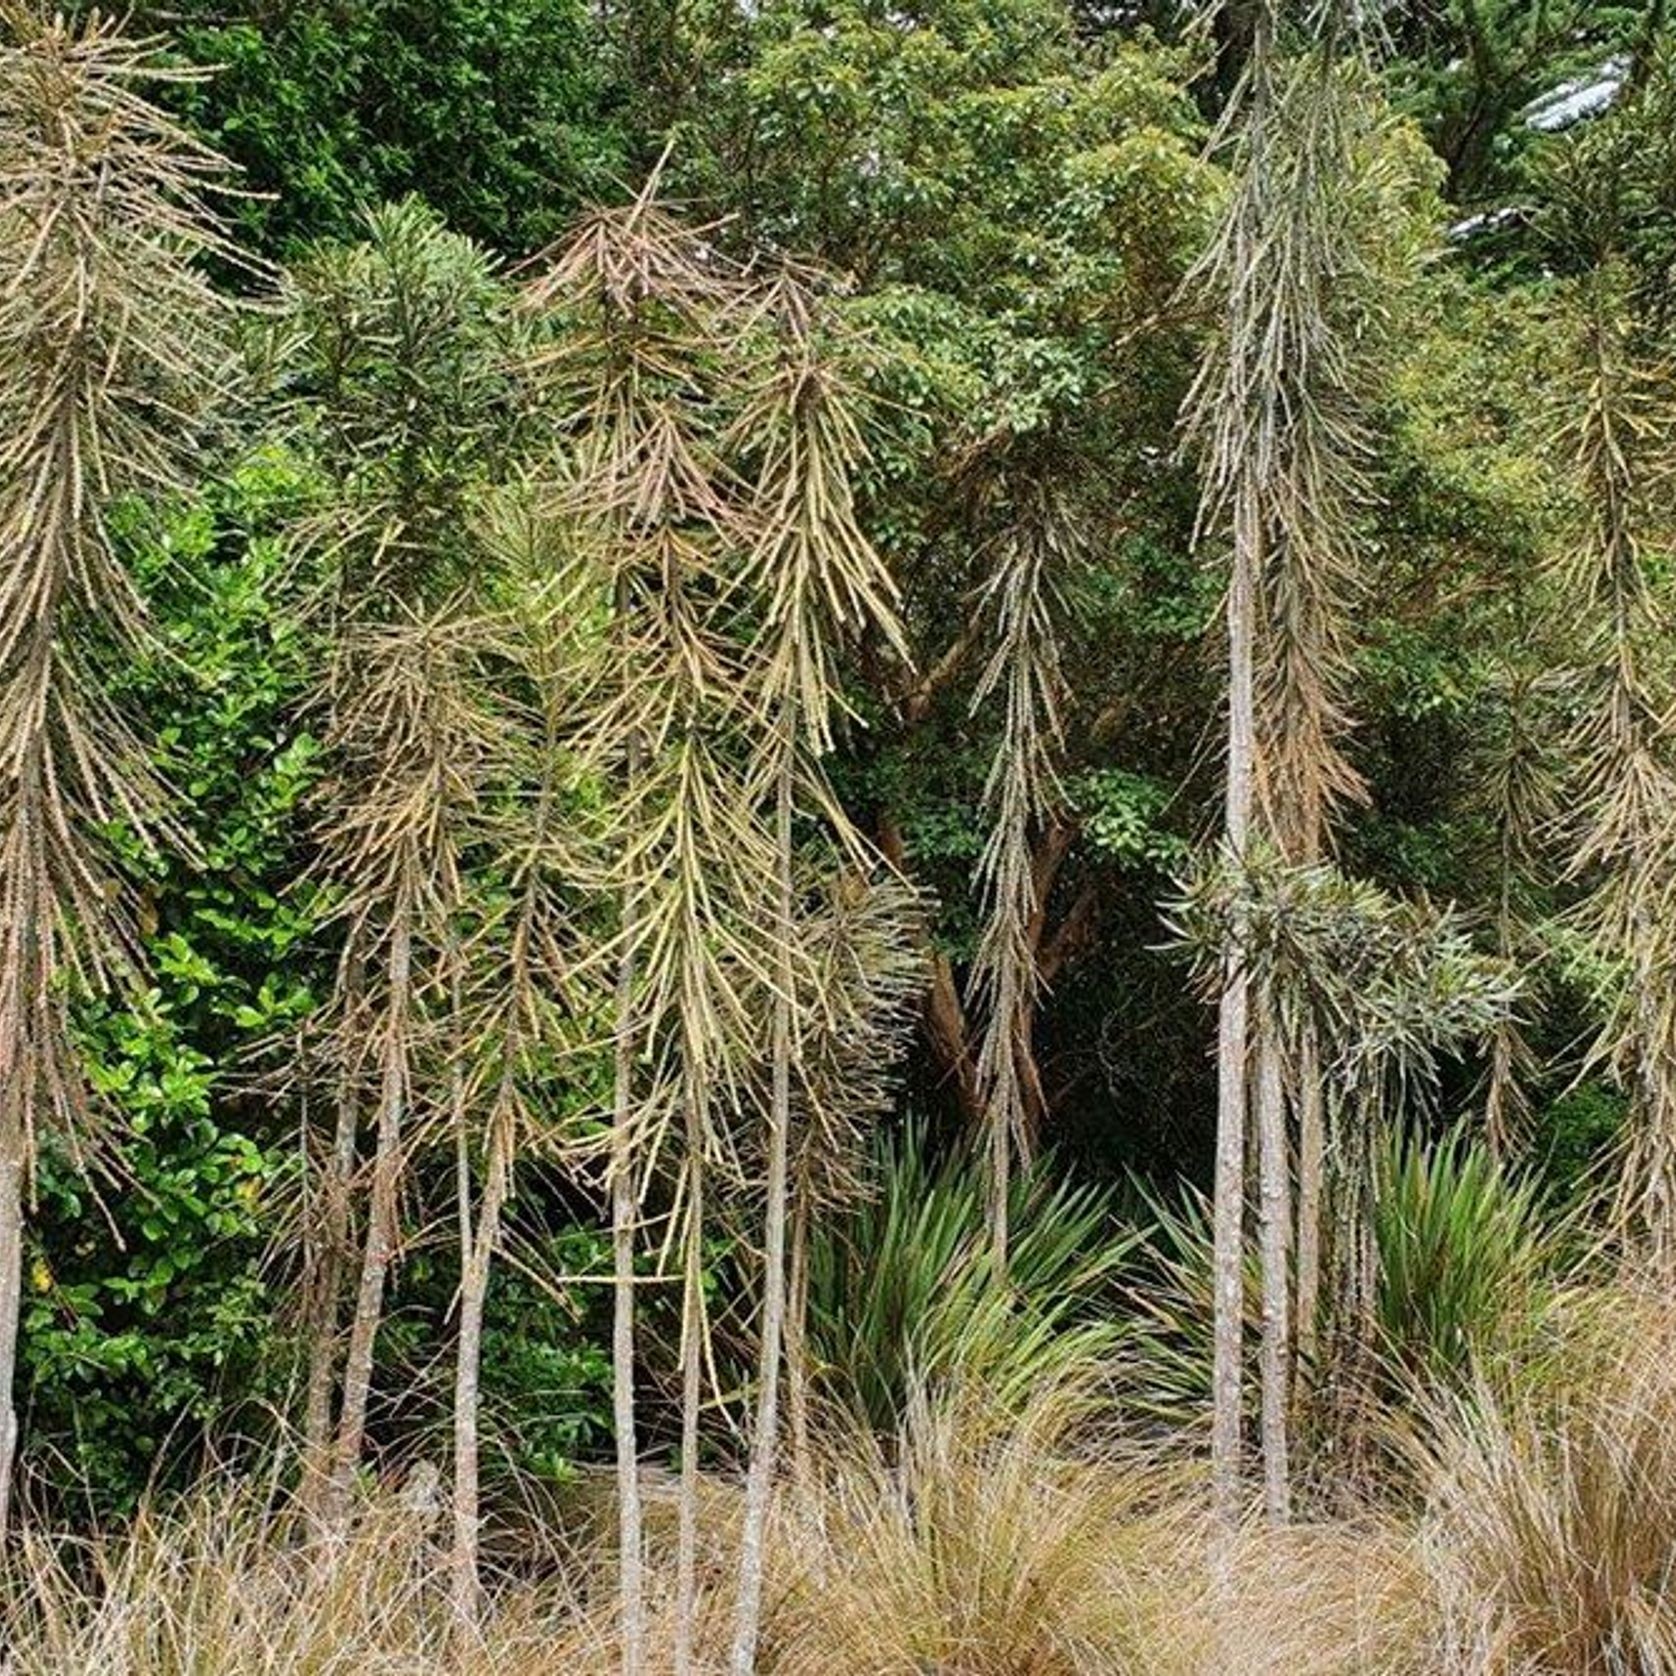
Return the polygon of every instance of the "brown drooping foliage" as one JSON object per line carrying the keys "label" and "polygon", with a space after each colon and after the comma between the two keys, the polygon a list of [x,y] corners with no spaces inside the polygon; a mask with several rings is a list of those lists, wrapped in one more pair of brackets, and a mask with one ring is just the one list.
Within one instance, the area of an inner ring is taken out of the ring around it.
{"label": "brown drooping foliage", "polygon": [[[1330,6],[1309,21],[1305,50],[1286,55],[1287,36],[1304,25],[1267,5],[1260,8],[1242,83],[1228,113],[1235,187],[1200,274],[1223,313],[1187,405],[1188,434],[1202,458],[1201,532],[1226,536],[1233,556],[1225,610],[1229,667],[1224,844],[1237,866],[1266,849],[1303,868],[1323,860],[1333,810],[1361,794],[1360,778],[1344,753],[1352,616],[1358,588],[1357,518],[1366,499],[1365,364],[1377,334],[1383,280],[1374,253],[1392,248],[1372,203],[1392,187],[1376,177],[1378,115],[1360,58],[1353,19]],[[1261,1369],[1266,1506],[1276,1522],[1289,1512],[1288,1417],[1294,1398],[1293,1350],[1311,1362],[1317,1347],[1328,1106],[1321,1045],[1308,1009],[1270,985],[1255,987],[1240,922],[1232,921],[1220,1007],[1216,1222],[1219,1238],[1217,1423],[1218,1497],[1228,1517],[1236,1502],[1239,1395],[1239,1270],[1247,1113],[1256,1139],[1264,1293]]]}
{"label": "brown drooping foliage", "polygon": [[[460,1028],[447,1022],[469,889],[467,859],[509,730],[481,680],[488,569],[475,530],[477,483],[507,456],[515,414],[507,392],[508,313],[484,255],[412,200],[369,215],[366,245],[320,252],[295,276],[293,360],[318,409],[326,490],[296,538],[300,551],[319,560],[323,582],[304,597],[305,620],[322,628],[324,739],[333,770],[321,793],[319,874],[344,930],[324,1057],[334,1071],[338,1115],[322,1162],[317,1225],[309,1230],[311,1347],[307,1451],[322,1526],[341,1526],[362,1454],[386,1284],[401,1243],[401,1194],[407,1159],[426,1122],[450,1107],[452,1079],[438,1073]],[[355,1187],[365,1185],[359,1256],[348,1250]],[[339,1351],[341,1294],[354,1272],[346,1342]],[[359,1127],[368,1116],[374,1132],[364,1167]]]}
{"label": "brown drooping foliage", "polygon": [[205,275],[207,263],[240,264],[217,210],[228,167],[149,102],[162,86],[191,74],[171,67],[156,46],[127,39],[97,13],[80,26],[9,4],[0,15],[13,40],[0,48],[0,517],[0,1532],[5,1529],[18,1427],[13,1407],[26,1187],[40,1143],[52,1131],[78,1149],[89,1141],[90,1094],[70,1023],[73,993],[124,982],[138,964],[129,897],[112,857],[108,829],[121,826],[149,845],[168,833],[164,798],[144,743],[108,695],[111,665],[147,647],[146,609],[114,551],[107,516],[120,495],[166,493],[186,480],[195,424],[207,402],[231,383],[230,304]]}
{"label": "brown drooping foliage", "polygon": [[[719,1105],[743,1077],[757,1045],[752,995],[772,990],[775,956],[765,937],[761,882],[779,875],[741,738],[752,697],[734,593],[753,533],[721,456],[737,355],[749,326],[738,279],[705,239],[669,217],[648,189],[625,210],[599,213],[551,258],[527,291],[527,307],[555,329],[533,365],[568,424],[553,495],[578,533],[576,587],[611,603],[571,749],[612,792],[599,884],[619,907],[608,956],[617,962],[616,1083],[609,1164],[615,1272],[614,1362],[625,1672],[642,1668],[639,1490],[633,1393],[635,1257],[650,1180],[673,1151],[679,1178],[662,1250],[681,1250],[682,1477],[677,1622],[690,1626],[697,1589],[697,1480],[708,1339],[702,1283],[707,1177],[726,1152]],[[675,1668],[690,1669],[692,1649],[684,1630],[675,1647]]]}
{"label": "brown drooping foliage", "polygon": [[[738,434],[758,451],[751,491],[758,531],[746,583],[762,601],[756,655],[761,660],[755,721],[763,783],[773,788],[774,900],[769,915],[775,949],[756,1394],[741,1536],[738,1603],[731,1657],[734,1676],[750,1676],[756,1667],[765,1572],[765,1533],[779,1455],[782,1368],[796,1280],[788,1245],[792,1216],[793,1123],[800,1106],[807,1108],[807,1091],[819,1072],[817,1047],[853,990],[822,969],[797,905],[796,815],[827,825],[838,851],[837,866],[856,876],[839,885],[862,894],[872,891],[870,849],[825,781],[822,760],[835,747],[835,719],[844,706],[840,650],[871,635],[900,657],[907,656],[897,618],[896,587],[858,520],[854,483],[865,455],[856,394],[833,365],[831,347],[821,340],[820,299],[798,277],[782,274],[763,300],[766,356],[773,357],[760,395],[743,410]],[[867,991],[860,1000],[863,1013],[890,986],[889,970],[871,967],[857,943],[846,951],[857,956]],[[794,1103],[794,1083],[803,1085],[806,1100]]]}

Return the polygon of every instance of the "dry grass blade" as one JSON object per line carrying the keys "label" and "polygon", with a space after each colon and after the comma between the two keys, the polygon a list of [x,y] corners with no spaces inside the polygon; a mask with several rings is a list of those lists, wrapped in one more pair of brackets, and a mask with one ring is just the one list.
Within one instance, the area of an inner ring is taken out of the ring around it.
{"label": "dry grass blade", "polygon": [[1438,1595],[1442,1631],[1435,1667],[1466,1676],[1518,1676],[1537,1670],[1559,1676],[1666,1670],[1676,1658],[1676,1590],[1671,1571],[1676,1511],[1669,1488],[1676,1479],[1676,1392],[1669,1306],[1657,1281],[1597,1300],[1611,1324],[1593,1350],[1582,1339],[1569,1341],[1574,1364],[1545,1385],[1509,1390],[1483,1386],[1433,1416],[1424,1552]]}

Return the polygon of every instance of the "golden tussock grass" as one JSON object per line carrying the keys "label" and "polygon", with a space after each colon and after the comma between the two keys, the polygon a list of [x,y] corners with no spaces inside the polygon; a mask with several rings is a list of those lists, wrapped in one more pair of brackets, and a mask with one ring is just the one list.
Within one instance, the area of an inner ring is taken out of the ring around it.
{"label": "golden tussock grass", "polygon": [[[1610,1314],[1634,1330],[1584,1335],[1577,1379],[1481,1387],[1418,1416],[1418,1489],[1403,1507],[1217,1539],[1205,1511],[1201,1468],[1191,1459],[1137,1448],[1102,1432],[1086,1391],[1056,1389],[1006,1417],[979,1400],[918,1401],[891,1436],[828,1435],[774,1503],[761,1670],[774,1676],[1660,1676],[1676,1666],[1676,1307],[1638,1291],[1615,1298]],[[496,1584],[481,1633],[465,1640],[451,1622],[440,1529],[396,1500],[367,1504],[340,1545],[314,1546],[254,1491],[207,1490],[104,1539],[25,1538],[11,1558],[9,1673],[32,1676],[613,1676],[618,1666],[610,1549],[585,1530],[533,1539],[545,1547]],[[727,1668],[738,1488],[718,1478],[706,1483],[697,1655],[704,1676]],[[647,1670],[661,1676],[674,1666],[672,1533],[654,1492]]]}

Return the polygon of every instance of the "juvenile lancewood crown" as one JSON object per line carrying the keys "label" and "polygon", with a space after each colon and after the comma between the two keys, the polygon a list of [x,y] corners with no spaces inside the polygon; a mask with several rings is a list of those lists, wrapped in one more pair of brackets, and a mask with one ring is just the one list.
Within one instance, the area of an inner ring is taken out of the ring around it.
{"label": "juvenile lancewood crown", "polygon": [[[765,333],[759,390],[746,405],[735,435],[755,455],[751,515],[758,529],[745,584],[761,601],[755,652],[754,754],[773,805],[774,872],[769,922],[775,948],[756,1400],[744,1510],[732,1657],[734,1676],[753,1676],[761,1623],[766,1531],[779,1443],[781,1379],[788,1320],[800,1313],[789,1301],[794,1087],[807,1087],[814,1065],[806,1062],[845,993],[830,998],[813,985],[806,918],[798,909],[794,820],[800,816],[826,824],[838,850],[838,864],[857,876],[839,887],[869,893],[873,854],[826,783],[822,760],[834,747],[834,714],[843,708],[841,650],[866,635],[875,635],[891,654],[906,659],[894,582],[858,520],[854,482],[864,456],[858,392],[844,383],[818,295],[796,276],[784,274],[771,284],[761,306]],[[867,971],[869,986],[889,992],[890,973]],[[889,1005],[888,994],[861,998],[862,1023],[876,998]]]}
{"label": "juvenile lancewood crown", "polygon": [[[507,728],[482,680],[489,566],[475,511],[486,486],[505,470],[518,414],[509,389],[510,307],[485,254],[412,199],[368,214],[362,243],[320,249],[296,270],[288,324],[301,427],[325,487],[293,537],[317,584],[303,592],[304,623],[324,645],[320,709],[330,771],[318,794],[318,878],[343,932],[336,984],[323,1021],[336,1088],[334,1133],[322,1151],[316,1216],[307,1232],[309,1353],[305,1499],[322,1529],[341,1533],[364,1446],[377,1342],[391,1268],[401,1247],[401,1194],[409,1156],[426,1123],[449,1110],[449,1021],[470,865],[486,789],[501,771]],[[359,1254],[349,1250],[357,1188],[365,1188]],[[346,1341],[340,1346],[341,1293],[352,1294]]]}

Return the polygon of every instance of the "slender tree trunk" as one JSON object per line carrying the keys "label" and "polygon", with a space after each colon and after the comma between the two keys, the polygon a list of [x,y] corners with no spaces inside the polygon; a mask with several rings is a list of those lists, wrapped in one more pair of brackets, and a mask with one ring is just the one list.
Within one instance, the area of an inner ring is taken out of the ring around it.
{"label": "slender tree trunk", "polygon": [[688,1170],[681,1340],[682,1350],[681,1460],[679,1496],[674,1676],[692,1676],[698,1597],[697,1577],[700,1419],[703,1392],[705,1319],[702,1279],[705,1184],[704,1146],[706,1122],[703,1106],[705,1091],[701,1088],[688,1093],[686,1142]]}
{"label": "slender tree trunk", "polygon": [[989,1125],[989,1228],[991,1253],[995,1279],[1002,1286],[1006,1285],[1010,1267],[1010,1208],[1012,1143],[1006,1123],[991,1121]]}
{"label": "slender tree trunk", "polygon": [[1264,1007],[1260,1014],[1256,1101],[1260,1186],[1260,1245],[1262,1265],[1261,1421],[1265,1511],[1271,1524],[1284,1524],[1290,1519],[1290,1486],[1288,1425],[1291,1391],[1290,1370],[1289,1275],[1292,1195],[1287,1142],[1286,1105],[1281,1049],[1272,1008]]}
{"label": "slender tree trunk", "polygon": [[312,1522],[320,1522],[332,1476],[332,1404],[336,1372],[344,1246],[347,1241],[350,1185],[353,1174],[358,1113],[354,1098],[346,1093],[337,1101],[337,1125],[327,1171],[309,1330],[307,1381],[305,1402],[303,1507]]}
{"label": "slender tree trunk", "polygon": [[[1492,1156],[1499,1164],[1510,1155],[1513,1111],[1518,1098],[1516,1029],[1510,1019],[1499,1023],[1492,1038],[1485,1127],[1486,1140]],[[1501,811],[1497,929],[1497,953],[1510,962],[1514,955],[1514,925],[1512,891],[1515,837],[1508,808]]]}
{"label": "slender tree trunk", "polygon": [[1657,995],[1660,979],[1652,953],[1657,947],[1645,902],[1635,907],[1631,940],[1638,1025],[1636,1030],[1638,1073],[1630,1085],[1639,1135],[1637,1145],[1642,1157],[1628,1175],[1640,1192],[1640,1210],[1654,1274],[1667,1283],[1676,1279],[1676,1113],[1672,1113],[1663,1031],[1659,1028]]}
{"label": "slender tree trunk", "polygon": [[1214,1319],[1212,1452],[1213,1498],[1218,1521],[1227,1529],[1237,1524],[1242,1501],[1241,1470],[1243,1315],[1244,1130],[1246,1115],[1246,1072],[1249,988],[1243,972],[1235,970],[1239,957],[1231,952],[1226,960],[1218,1030],[1219,1090],[1213,1209]]}
{"label": "slender tree trunk", "polygon": [[1499,1164],[1505,1162],[1511,1154],[1510,1094],[1516,1073],[1516,1048],[1513,1026],[1505,1022],[1498,1024],[1492,1036],[1485,1108],[1485,1140],[1490,1155]]}
{"label": "slender tree trunk", "polygon": [[800,1488],[807,1485],[810,1459],[807,1324],[810,1185],[801,1180],[793,1201],[790,1238],[789,1278],[785,1341],[787,1384],[787,1406],[794,1479]]}
{"label": "slender tree trunk", "polygon": [[1322,1266],[1322,1235],[1325,1183],[1325,1110],[1318,1037],[1313,1025],[1305,1024],[1299,1047],[1299,1150],[1296,1331],[1297,1379],[1306,1380],[1313,1376],[1319,1353],[1319,1306]]}
{"label": "slender tree trunk", "polygon": [[777,1451],[780,1377],[785,1334],[787,1278],[786,1261],[791,1113],[793,938],[792,815],[793,744],[788,726],[783,740],[776,806],[778,978],[772,1024],[772,1082],[769,1124],[757,1402],[742,1531],[732,1665],[733,1676],[754,1676],[759,1633],[764,1572],[764,1543]]}
{"label": "slender tree trunk", "polygon": [[[1217,1142],[1213,1203],[1214,1246],[1213,1493],[1216,1516],[1225,1530],[1237,1523],[1240,1511],[1243,1321],[1244,1136],[1247,1117],[1249,986],[1242,947],[1243,924],[1236,921],[1224,959],[1223,985],[1219,1009]],[[1242,507],[1243,516],[1236,519],[1232,571],[1226,605],[1229,667],[1228,729],[1225,798],[1225,842],[1234,865],[1244,863],[1249,840],[1255,764],[1253,645],[1255,577],[1259,560],[1252,508]]]}
{"label": "slender tree trunk", "polygon": [[[923,1004],[923,1027],[925,1040],[938,1074],[939,1085],[947,1089],[955,1100],[964,1126],[971,1133],[981,1132],[983,1112],[965,1009],[948,954],[927,941],[925,953],[929,969]],[[879,813],[875,838],[880,852],[892,868],[906,880],[912,876],[904,838],[899,822],[888,812]]]}
{"label": "slender tree trunk", "polygon": [[8,1537],[19,1433],[15,1388],[23,1277],[23,1251],[25,1152],[21,1114],[15,1114],[8,1123],[6,1137],[0,1145],[0,1545]]}
{"label": "slender tree trunk", "polygon": [[477,1646],[482,1611],[480,1474],[481,1376],[483,1334],[492,1263],[500,1244],[503,1213],[513,1191],[520,1111],[518,1080],[526,1002],[540,978],[532,956],[542,895],[540,863],[553,814],[554,779],[550,770],[559,753],[557,710],[548,685],[542,752],[543,769],[520,919],[512,940],[501,1033],[499,1082],[487,1127],[482,1194],[474,1222],[464,961],[455,959],[453,993],[452,1108],[458,1147],[458,1192],[461,1269],[459,1336],[456,1367],[453,1495],[455,1620],[464,1658]]}
{"label": "slender tree trunk", "polygon": [[480,1378],[483,1328],[493,1255],[498,1242],[510,1166],[503,1126],[497,1124],[491,1139],[481,1203],[474,1227],[471,1215],[469,1155],[461,1153],[461,1257],[460,1310],[454,1400],[453,1549],[453,1596],[456,1626],[469,1638],[475,1635],[481,1616],[480,1545]]}
{"label": "slender tree trunk", "polygon": [[[1358,1393],[1366,1388],[1378,1326],[1378,1255],[1372,1210],[1372,1159],[1367,1156],[1369,1143],[1365,1136],[1361,1144],[1362,1151],[1353,1226],[1350,1235],[1355,1256],[1350,1332],[1354,1334],[1350,1359],[1350,1377],[1353,1391]],[[1356,1412],[1363,1413],[1363,1404],[1357,1403]]]}
{"label": "slender tree trunk", "polygon": [[[453,1066],[457,1228],[459,1264],[458,1323],[453,1400],[453,1442],[452,1487],[453,1542],[450,1559],[456,1631],[475,1626],[477,1617],[476,1544],[478,1488],[478,1379],[481,1339],[481,1295],[473,1319],[472,1294],[477,1289],[477,1241],[470,1137],[464,1122],[462,1079],[458,1065]],[[480,1294],[487,1294],[487,1278],[485,1272]],[[468,1554],[471,1582],[465,1581]],[[469,1509],[469,1533],[465,1519]]]}
{"label": "slender tree trunk", "polygon": [[[354,1075],[346,1069],[337,1095],[335,1133],[324,1180],[309,1334],[304,1430],[302,1506],[317,1536],[322,1532],[332,1474],[332,1403],[336,1375],[344,1260],[349,1238],[351,1201],[360,1114]],[[346,1005],[357,1010],[362,992],[360,959],[351,951],[345,981]]]}
{"label": "slender tree trunk", "polygon": [[334,1533],[341,1534],[346,1524],[353,1481],[362,1459],[377,1336],[381,1323],[385,1285],[395,1249],[408,1075],[406,1033],[411,988],[412,946],[410,921],[404,906],[392,927],[390,966],[391,993],[372,1181],[360,1278],[346,1357],[327,1524]]}
{"label": "slender tree trunk", "polygon": [[[613,1266],[613,1414],[616,1446],[619,1558],[619,1605],[622,1676],[643,1676],[645,1629],[643,1544],[635,1397],[635,1242],[639,1218],[633,1130],[634,1022],[635,955],[632,940],[632,911],[625,896],[624,948],[619,960],[616,991],[613,1134],[610,1179]],[[632,781],[638,766],[638,750],[631,742],[629,772]]]}
{"label": "slender tree trunk", "polygon": [[[20,1425],[15,1400],[23,1279],[24,1191],[39,1114],[43,1045],[33,1038],[37,1029],[65,1031],[61,1011],[42,1018],[50,991],[50,954],[39,908],[39,882],[52,876],[46,847],[56,827],[46,794],[50,761],[43,732],[32,729],[16,774],[14,822],[27,841],[26,859],[3,882],[5,899],[22,903],[18,925],[9,928],[12,971],[5,1018],[0,1020],[0,1052],[6,1064],[0,1080],[0,1555],[10,1532]],[[27,675],[27,702],[38,716],[46,711],[52,666],[52,615],[35,634]]]}

